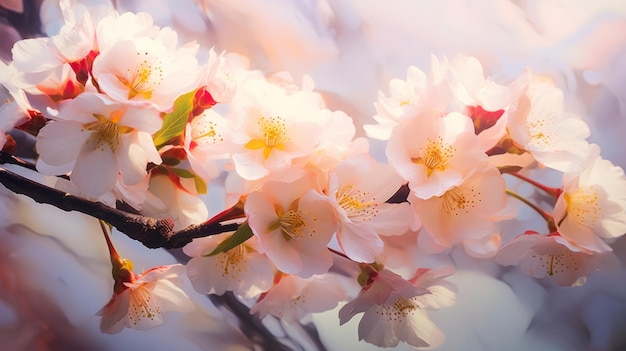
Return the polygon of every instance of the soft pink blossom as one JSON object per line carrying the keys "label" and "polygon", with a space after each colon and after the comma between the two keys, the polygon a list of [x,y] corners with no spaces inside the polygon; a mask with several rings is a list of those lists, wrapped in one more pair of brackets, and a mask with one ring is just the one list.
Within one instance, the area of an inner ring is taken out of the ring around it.
{"label": "soft pink blossom", "polygon": [[569,240],[586,249],[597,252],[612,251],[604,240],[620,237],[626,233],[626,178],[623,169],[602,158],[599,154],[599,147],[593,146],[594,154],[587,166],[583,171],[576,173],[566,173],[563,177],[563,191],[557,200],[554,211],[555,222],[561,235]]}
{"label": "soft pink blossom", "polygon": [[250,309],[251,314],[258,313],[260,318],[262,318],[269,314],[279,318],[288,323],[294,323],[307,316],[313,313],[324,312],[337,306],[338,302],[345,299],[345,291],[338,276],[329,273],[322,275],[315,275],[306,279],[300,277],[296,275],[280,275],[278,282],[257,301]]}
{"label": "soft pink blossom", "polygon": [[439,196],[434,196],[425,200],[411,194],[409,200],[422,222],[423,226],[434,241],[443,246],[448,248],[455,244],[470,240],[485,239],[498,232],[498,228],[495,223],[499,218],[498,213],[506,207],[507,199],[505,191],[506,185],[504,179],[496,168],[486,166],[484,169],[473,174],[461,183],[452,187]]}
{"label": "soft pink blossom", "polygon": [[[445,337],[439,328],[430,320],[419,299],[430,293],[428,289],[414,285],[400,276],[388,270],[384,269],[370,275],[369,279],[356,298],[344,305],[339,312],[340,324],[344,324],[357,314],[364,313],[359,323],[358,329],[359,339],[381,347],[395,347],[402,341],[416,348],[434,348],[440,345]],[[440,304],[445,304],[445,297],[440,300],[434,299],[428,300],[434,307],[439,300]]]}
{"label": "soft pink blossom", "polygon": [[253,232],[258,238],[260,250],[266,254],[280,271],[290,274],[296,274],[304,278],[327,272],[332,263],[332,256],[327,247],[336,227],[336,223],[332,209],[327,197],[310,188],[311,184],[309,180],[305,178],[291,183],[272,181],[265,183],[261,191],[256,191],[248,195],[244,207],[248,222]]}
{"label": "soft pink blossom", "polygon": [[190,279],[195,290],[202,293],[222,295],[227,291],[232,291],[235,295],[250,298],[257,296],[272,287],[274,276],[274,267],[266,256],[257,251],[256,238],[252,238],[241,244],[227,251],[210,256],[208,255],[223,241],[233,233],[226,233],[208,237],[195,239],[184,247],[183,252],[193,258],[186,264],[186,274]]}
{"label": "soft pink blossom", "polygon": [[480,147],[471,119],[463,114],[452,112],[443,117],[436,115],[424,115],[401,124],[395,127],[387,146],[386,152],[390,165],[408,182],[411,190],[418,198],[427,199],[433,196],[440,196],[449,189],[460,184],[477,169],[486,164],[487,157]]}
{"label": "soft pink blossom", "polygon": [[580,116],[565,111],[563,104],[564,97],[562,92],[549,77],[536,76],[528,72],[518,79],[513,85],[513,101],[508,111],[508,130],[512,139],[530,153],[542,165],[564,172],[579,172],[592,151],[586,139],[590,136],[590,129]]}
{"label": "soft pink blossom", "polygon": [[536,232],[529,231],[517,237],[503,246],[495,257],[495,261],[502,265],[517,265],[525,274],[539,279],[547,277],[551,277],[558,285],[565,286],[583,285],[591,273],[598,268],[600,255],[575,245],[558,233],[552,233],[548,235],[542,235]]}
{"label": "soft pink blossom", "polygon": [[347,256],[358,262],[373,262],[383,249],[383,242],[378,235],[400,235],[406,233],[413,220],[413,214],[409,203],[390,204],[386,202],[401,186],[404,182],[389,165],[377,163],[372,157],[363,155],[356,157],[352,157],[340,162],[330,175],[328,195],[335,211],[338,224],[336,236],[340,247]]}
{"label": "soft pink blossom", "polygon": [[163,323],[162,312],[172,311],[189,312],[193,307],[191,301],[182,288],[182,281],[179,277],[183,272],[185,266],[177,265],[155,267],[135,277],[131,271],[133,278],[131,282],[126,282],[120,292],[114,293],[111,299],[97,314],[102,317],[101,322],[101,330],[106,333],[114,334],[120,332],[124,327],[141,330],[150,329]]}
{"label": "soft pink blossom", "polygon": [[157,131],[162,123],[157,111],[149,109],[140,109],[119,104],[110,100],[102,94],[84,93],[74,99],[62,102],[59,106],[59,112],[55,119],[42,128],[37,138],[37,150],[40,156],[37,163],[38,169],[46,174],[55,175],[65,174],[71,171],[70,179],[85,195],[96,198],[112,190],[120,174],[125,185],[134,185],[144,180],[147,174],[146,167],[149,162],[160,165],[161,159],[152,141],[151,134]]}

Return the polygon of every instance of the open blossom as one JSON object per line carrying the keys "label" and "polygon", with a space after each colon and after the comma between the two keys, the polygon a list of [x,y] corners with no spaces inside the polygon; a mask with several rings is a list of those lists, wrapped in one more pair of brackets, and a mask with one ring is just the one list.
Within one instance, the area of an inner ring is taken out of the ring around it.
{"label": "open blossom", "polygon": [[244,209],[250,226],[253,232],[258,238],[260,250],[266,254],[280,271],[290,274],[296,274],[304,278],[327,272],[332,263],[332,256],[327,247],[336,226],[332,209],[326,197],[311,189],[311,185],[306,177],[290,183],[272,181],[265,183],[261,191],[257,191],[248,195]]}
{"label": "open blossom", "polygon": [[498,219],[498,214],[506,205],[507,197],[505,191],[506,185],[504,179],[496,168],[488,166],[482,170],[474,173],[458,185],[452,187],[439,196],[434,196],[425,200],[410,193],[409,200],[432,239],[438,244],[448,248],[455,244],[470,240],[486,239],[499,231],[495,223]]}
{"label": "open blossom", "polygon": [[298,321],[311,313],[324,312],[337,306],[338,302],[345,299],[345,292],[339,279],[336,275],[330,273],[322,275],[315,275],[309,278],[305,279],[295,275],[290,275],[280,274],[278,280],[272,288],[264,294],[261,297],[250,309],[250,313],[258,313],[260,318],[264,317],[268,314],[272,315],[281,319],[288,323],[293,323]]}
{"label": "open blossom", "polygon": [[184,145],[191,169],[202,178],[206,180],[217,177],[219,170],[215,162],[216,159],[225,158],[229,151],[230,142],[229,137],[231,132],[229,124],[225,118],[213,110],[205,110],[199,115],[193,118],[191,122],[187,124],[185,134]]}
{"label": "open blossom", "polygon": [[552,80],[546,77],[535,76],[528,72],[517,80],[514,84],[513,102],[508,112],[508,128],[511,138],[529,152],[542,165],[564,172],[579,172],[592,151],[586,139],[590,134],[589,126],[578,116],[564,111],[563,104],[563,92],[555,86]]}
{"label": "open blossom", "polygon": [[393,204],[385,203],[400,187],[404,182],[389,165],[377,163],[373,158],[364,155],[356,157],[349,158],[339,163],[330,176],[328,195],[335,211],[338,223],[336,236],[340,247],[348,257],[359,262],[373,262],[383,249],[383,242],[378,235],[399,235],[407,232],[413,218],[412,211],[408,203]]}
{"label": "open blossom", "polygon": [[318,117],[322,104],[319,96],[307,91],[298,91],[289,94],[284,88],[268,82],[262,77],[254,77],[250,76],[242,83],[233,101],[235,108],[233,119],[234,123],[232,139],[237,148],[233,150],[232,155],[236,171],[241,177],[250,180],[260,179],[272,171],[284,170],[290,166],[295,158],[310,154],[315,150],[322,129],[318,122]]}
{"label": "open blossom", "polygon": [[[127,103],[152,106],[160,111],[168,111],[173,105],[175,99],[183,93],[188,92],[197,87],[197,74],[199,67],[195,56],[198,48],[197,44],[189,43],[181,47],[177,47],[177,34],[168,28],[161,29],[155,33],[150,19],[145,18],[146,14],[140,15],[126,13],[113,20],[103,21],[98,26],[98,35],[106,37],[106,31],[116,32],[122,29],[121,24],[131,21],[128,17],[136,17],[143,25],[135,29],[135,36],[124,35],[114,36],[107,40],[99,37],[100,53],[93,62],[93,76],[98,82],[100,89],[116,101]],[[137,24],[129,28],[136,28]]]}
{"label": "open blossom", "polygon": [[177,264],[176,265],[155,267],[136,276],[131,272],[131,282],[125,282],[121,291],[114,293],[111,299],[98,313],[101,317],[101,330],[106,333],[118,333],[125,327],[141,330],[152,328],[163,323],[162,312],[173,311],[188,312],[194,307],[189,298],[182,288],[182,282],[180,276],[184,270],[184,266]]}
{"label": "open blossom", "polygon": [[413,66],[408,67],[405,80],[394,78],[389,81],[389,97],[379,91],[377,101],[375,105],[377,113],[373,118],[379,124],[365,125],[364,129],[369,137],[382,140],[389,140],[394,127],[400,123],[414,118],[428,111],[443,111],[452,95],[448,84],[444,79],[448,70],[447,64],[441,64],[434,55],[431,59],[431,70],[428,75],[417,67]]}
{"label": "open blossom", "polygon": [[479,138],[482,150],[486,151],[493,147],[506,133],[507,122],[504,113],[511,99],[510,88],[496,83],[484,77],[481,63],[474,57],[460,56],[449,61],[450,70],[447,77],[452,89],[454,98],[458,103],[459,112],[464,112],[473,119],[475,132]]}
{"label": "open blossom", "polygon": [[554,211],[554,217],[559,231],[563,237],[586,249],[597,252],[611,251],[611,248],[603,240],[619,237],[626,233],[626,178],[623,169],[600,157],[598,146],[593,145],[594,155],[586,169],[578,173],[566,173],[563,177],[563,191],[557,200]]}
{"label": "open blossom", "polygon": [[31,93],[36,94],[44,93],[52,97],[68,98],[76,96],[81,89],[80,84],[84,85],[87,81],[88,71],[78,69],[82,62],[96,49],[94,18],[107,11],[103,8],[98,7],[93,10],[93,15],[84,5],[76,4],[70,6],[69,1],[62,1],[61,5],[66,22],[58,34],[48,37],[27,39],[16,42],[12,50],[14,66],[20,71],[22,88]]}
{"label": "open blossom", "polygon": [[495,257],[495,261],[502,265],[518,265],[525,274],[539,279],[547,277],[551,277],[559,286],[577,286],[585,284],[587,278],[600,264],[600,254],[587,250],[576,245],[558,233],[552,233],[548,235],[542,235],[536,232],[529,231],[517,237],[503,246]]}
{"label": "open blossom", "polygon": [[40,156],[37,163],[38,170],[45,174],[54,175],[65,174],[71,171],[70,179],[85,195],[96,198],[112,190],[120,174],[124,184],[131,185],[139,183],[147,176],[146,166],[149,162],[160,164],[161,160],[150,136],[159,129],[162,123],[159,115],[155,110],[134,108],[111,101],[102,94],[92,93],[84,93],[74,99],[65,101],[60,104],[58,114],[55,119],[42,128],[37,138],[37,150]]}
{"label": "open blossom", "polygon": [[409,187],[416,196],[423,199],[427,199],[432,196],[440,196],[449,189],[462,183],[471,173],[485,165],[487,161],[487,156],[480,148],[471,119],[467,116],[453,111],[442,118],[437,115],[424,115],[401,124],[395,127],[387,146],[386,153],[390,164],[396,171],[400,175],[409,182]]}
{"label": "open blossom", "polygon": [[[431,321],[423,307],[420,297],[431,293],[427,288],[416,286],[398,275],[386,269],[371,274],[368,281],[357,297],[343,306],[339,312],[340,324],[344,324],[357,314],[364,313],[359,323],[358,329],[359,339],[381,347],[394,347],[403,342],[418,348],[434,348],[440,345],[445,337],[441,330]],[[437,299],[433,297],[431,304],[435,307]],[[446,298],[440,300],[442,307],[445,303]]]}
{"label": "open blossom", "polygon": [[250,298],[257,296],[272,287],[274,276],[274,267],[267,257],[256,250],[256,238],[252,238],[241,244],[227,251],[210,256],[209,255],[218,245],[233,233],[226,233],[209,237],[195,239],[184,247],[183,252],[193,258],[186,264],[186,272],[192,283],[195,290],[201,293],[222,295],[227,291],[232,291],[235,295]]}

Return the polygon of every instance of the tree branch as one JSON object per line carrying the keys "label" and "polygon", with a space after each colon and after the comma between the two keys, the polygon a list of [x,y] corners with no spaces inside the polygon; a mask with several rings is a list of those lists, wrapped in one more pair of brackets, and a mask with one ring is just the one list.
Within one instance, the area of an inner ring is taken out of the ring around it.
{"label": "tree branch", "polygon": [[160,219],[129,213],[106,205],[102,203],[89,200],[63,192],[39,183],[0,167],[0,182],[8,189],[16,193],[25,195],[39,203],[49,204],[65,211],[77,211],[102,220],[112,225],[132,239],[139,241],[148,248],[164,248],[169,249],[182,247],[194,239],[236,230],[239,224],[227,224],[223,225],[214,221],[208,221],[199,225],[193,225],[177,232],[173,231],[174,223],[170,218]]}

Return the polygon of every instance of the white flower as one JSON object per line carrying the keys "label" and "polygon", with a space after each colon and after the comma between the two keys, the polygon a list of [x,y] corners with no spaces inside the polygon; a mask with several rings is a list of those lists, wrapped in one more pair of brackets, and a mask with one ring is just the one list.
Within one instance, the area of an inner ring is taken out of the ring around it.
{"label": "white flower", "polygon": [[548,167],[564,172],[575,172],[580,171],[591,152],[590,146],[586,140],[590,133],[589,127],[579,116],[563,111],[563,92],[548,78],[535,76],[529,73],[524,75],[514,83],[517,98],[507,112],[508,116],[508,129],[512,139],[533,155],[538,162]]}
{"label": "white flower", "polygon": [[233,233],[226,233],[209,237],[195,239],[184,247],[183,252],[193,258],[187,263],[186,272],[192,283],[195,290],[201,293],[222,295],[227,291],[232,291],[235,295],[250,298],[254,297],[269,289],[273,285],[274,273],[274,267],[266,256],[256,250],[256,238],[251,238],[245,242],[225,252],[219,253],[212,256],[208,256],[220,243]]}
{"label": "white flower", "polygon": [[582,247],[597,252],[609,251],[612,249],[602,240],[619,237],[626,233],[626,178],[623,169],[600,157],[598,147],[594,144],[593,149],[594,155],[586,169],[579,173],[563,174],[563,192],[557,200],[554,211],[554,216],[558,229],[562,236]]}
{"label": "white flower", "polygon": [[152,328],[163,323],[162,312],[171,311],[188,312],[194,307],[187,295],[181,288],[182,282],[179,277],[183,272],[185,266],[177,265],[155,267],[135,277],[131,271],[132,278],[130,282],[126,282],[120,292],[114,293],[111,299],[98,313],[101,317],[101,330],[106,333],[118,333],[125,327],[142,330]]}
{"label": "white flower", "polygon": [[120,174],[125,185],[134,185],[144,180],[147,174],[146,167],[149,162],[160,164],[161,159],[152,141],[151,134],[157,131],[162,123],[159,114],[155,110],[130,107],[113,102],[103,95],[94,93],[84,93],[74,99],[63,101],[59,106],[59,112],[55,119],[42,128],[37,138],[37,150],[40,156],[36,165],[42,173],[53,175],[65,174],[71,171],[70,179],[80,190],[83,194],[93,198],[97,198],[112,190]]}
{"label": "white flower", "polygon": [[338,226],[336,234],[339,245],[347,256],[358,262],[373,262],[383,249],[383,242],[378,235],[400,235],[407,232],[414,216],[408,203],[393,204],[385,203],[401,186],[404,182],[387,164],[380,164],[370,157],[362,156],[349,158],[338,164],[331,174],[328,195],[335,211],[338,222]]}
{"label": "white flower", "polygon": [[318,275],[305,279],[295,275],[285,275],[283,274],[275,285],[266,293],[262,295],[258,302],[251,307],[250,313],[258,313],[260,318],[262,318],[269,314],[282,319],[289,324],[297,321],[312,313],[327,311],[337,306],[339,301],[345,299],[345,292],[337,276],[330,274]]}

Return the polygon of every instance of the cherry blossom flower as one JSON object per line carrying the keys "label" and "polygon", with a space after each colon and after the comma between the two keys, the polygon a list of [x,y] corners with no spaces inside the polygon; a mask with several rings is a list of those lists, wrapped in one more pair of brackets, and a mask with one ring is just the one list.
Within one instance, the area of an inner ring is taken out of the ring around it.
{"label": "cherry blossom flower", "polygon": [[218,55],[212,47],[209,52],[208,62],[202,66],[202,71],[199,86],[205,86],[215,103],[227,103],[231,102],[236,93],[239,84],[238,82],[242,73],[243,68],[238,66],[223,53]]}
{"label": "cherry blossom flower", "polygon": [[257,301],[250,309],[250,313],[258,313],[260,318],[262,318],[269,314],[279,318],[288,323],[295,323],[312,313],[323,312],[331,309],[337,306],[339,301],[344,300],[346,295],[338,276],[329,273],[322,275],[315,275],[306,279],[300,277],[296,275],[287,275],[283,274],[279,275],[278,282]]}
{"label": "cherry blossom flower", "polygon": [[579,286],[585,284],[588,276],[599,267],[601,255],[575,245],[557,232],[546,235],[542,235],[536,232],[528,231],[503,246],[495,257],[495,261],[501,265],[517,265],[524,273],[537,279],[541,279],[549,276],[560,286]]}
{"label": "cherry blossom flower", "polygon": [[528,72],[514,83],[513,94],[514,101],[508,111],[508,129],[512,139],[533,155],[536,160],[543,165],[564,172],[578,172],[591,153],[590,144],[585,140],[590,134],[589,126],[577,115],[564,111],[563,104],[563,92],[555,86],[552,80],[546,77],[536,76]]}
{"label": "cherry blossom flower", "polygon": [[626,177],[622,168],[615,166],[609,161],[601,158],[599,154],[600,150],[597,145],[593,145],[594,157],[590,161],[586,169],[581,172],[563,174],[563,191],[557,200],[554,211],[554,217],[560,234],[577,245],[589,250],[597,252],[611,251],[611,248],[603,240],[619,237],[626,233],[626,183]]}
{"label": "cherry blossom flower", "polygon": [[99,38],[103,44],[99,47],[100,53],[93,62],[93,76],[98,82],[100,89],[116,101],[140,105],[149,105],[161,111],[168,111],[173,105],[174,101],[181,93],[188,92],[197,87],[197,73],[199,69],[196,57],[198,46],[194,43],[189,43],[177,49],[177,34],[168,28],[163,28],[154,34],[154,28],[151,24],[151,20],[143,16],[126,13],[111,21],[101,21],[98,27],[98,36],[103,35],[109,30],[113,32],[119,31],[122,24],[132,20],[126,17],[136,17],[142,25],[132,25],[136,36],[132,37],[127,34],[122,38],[114,36],[106,40]]}
{"label": "cherry blossom flower", "polygon": [[344,160],[333,171],[330,176],[328,195],[335,211],[338,223],[336,236],[339,244],[346,255],[357,262],[373,262],[383,249],[383,242],[378,235],[399,235],[407,232],[413,218],[411,207],[408,203],[393,204],[385,203],[400,187],[404,181],[388,165],[377,163],[373,158],[366,156],[359,156]]}
{"label": "cherry blossom flower", "polygon": [[227,251],[210,256],[209,255],[220,243],[232,233],[226,233],[209,237],[195,239],[184,247],[183,252],[193,258],[186,264],[186,273],[190,279],[195,290],[202,293],[222,295],[227,291],[232,291],[235,295],[250,299],[272,288],[274,277],[274,267],[266,256],[256,250],[256,238],[254,237],[239,245]]}
{"label": "cherry blossom flower", "polygon": [[95,21],[107,13],[108,8],[99,6],[89,9],[82,4],[72,4],[68,1],[61,1],[60,4],[65,21],[58,34],[52,36],[20,40],[16,42],[12,50],[14,64],[20,72],[20,80],[24,89],[30,93],[37,94],[43,93],[51,97],[55,100],[65,99],[74,97],[80,93],[87,81],[92,62],[97,50],[95,39]]}
{"label": "cherry blossom flower", "polygon": [[400,123],[414,118],[429,111],[443,111],[452,97],[450,87],[444,79],[448,70],[448,64],[441,64],[437,58],[432,55],[431,60],[431,70],[429,75],[413,65],[408,68],[405,80],[395,78],[389,81],[389,97],[379,91],[377,101],[375,105],[377,113],[373,118],[379,124],[365,125],[364,129],[369,137],[382,140],[390,139],[392,130]]}
{"label": "cherry blossom flower", "polygon": [[257,191],[248,195],[244,209],[250,226],[253,232],[258,238],[260,250],[265,253],[280,271],[290,274],[296,274],[304,278],[327,272],[332,263],[332,254],[327,250],[327,245],[336,228],[336,223],[331,206],[327,198],[311,188],[310,180],[305,178],[290,183],[271,181],[265,183],[261,191]]}
{"label": "cherry blossom flower", "polygon": [[496,168],[489,166],[473,174],[460,184],[452,187],[439,196],[434,196],[425,200],[410,193],[409,201],[422,221],[423,225],[427,232],[438,244],[448,248],[455,244],[470,240],[475,240],[487,238],[499,231],[495,223],[498,219],[498,213],[506,206],[507,198],[505,191],[506,185],[504,179]]}
{"label": "cherry blossom flower", "polygon": [[507,122],[504,113],[511,99],[510,88],[496,83],[484,77],[481,63],[474,57],[460,56],[449,61],[450,68],[448,78],[453,92],[454,98],[460,102],[459,112],[467,113],[473,120],[475,132],[479,137],[482,150],[486,151],[493,147],[506,133]]}
{"label": "cherry blossom flower", "polygon": [[212,110],[206,110],[194,118],[186,126],[184,145],[191,169],[202,178],[206,180],[214,178],[218,175],[219,170],[215,162],[216,159],[227,157],[231,145],[229,137],[231,132],[229,123],[225,118],[218,113]]}
{"label": "cherry blossom flower", "polygon": [[282,87],[268,82],[262,77],[252,76],[243,81],[233,101],[235,108],[233,119],[234,123],[232,139],[233,143],[240,148],[232,151],[232,157],[237,173],[242,177],[249,180],[260,179],[272,171],[276,171],[288,168],[294,159],[312,153],[317,145],[321,129],[318,119],[322,104],[319,96],[306,91],[300,91],[289,94]]}
{"label": "cherry blossom flower", "polygon": [[[439,328],[430,320],[419,299],[430,293],[428,289],[414,285],[400,276],[386,269],[370,274],[366,284],[359,293],[357,297],[343,306],[339,312],[340,324],[344,324],[357,314],[363,312],[364,314],[359,323],[358,329],[359,339],[381,347],[395,347],[402,341],[414,347],[421,348],[434,348],[440,345],[445,337]],[[445,305],[446,297],[440,299],[434,298],[427,300],[432,306]]]}
{"label": "cherry blossom flower", "polygon": [[128,185],[133,185],[143,181],[147,174],[146,167],[149,162],[160,164],[161,160],[150,135],[160,128],[162,122],[156,110],[140,109],[118,104],[101,94],[91,93],[84,93],[74,99],[62,102],[59,106],[59,112],[54,121],[43,127],[38,135],[36,147],[40,157],[37,163],[38,170],[45,174],[54,175],[64,174],[71,171],[71,181],[86,195],[95,199],[112,190],[120,174],[124,183]]}
{"label": "cherry blossom flower", "polygon": [[474,170],[479,169],[487,163],[487,155],[480,149],[477,137],[474,133],[473,123],[469,117],[459,113],[453,112],[443,117],[436,115],[424,115],[401,124],[394,128],[386,150],[389,163],[404,179],[408,180],[411,191],[419,198],[426,199],[432,196],[440,196],[449,189],[462,183]]}
{"label": "cherry blossom flower", "polygon": [[184,266],[178,264],[174,265],[155,267],[136,276],[131,272],[130,282],[125,282],[121,290],[114,293],[111,299],[97,314],[102,317],[101,322],[101,330],[106,333],[114,334],[119,332],[125,327],[141,330],[150,329],[163,323],[162,312],[173,311],[188,312],[193,308],[193,304],[182,288],[182,281],[180,277],[184,270]]}

